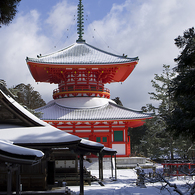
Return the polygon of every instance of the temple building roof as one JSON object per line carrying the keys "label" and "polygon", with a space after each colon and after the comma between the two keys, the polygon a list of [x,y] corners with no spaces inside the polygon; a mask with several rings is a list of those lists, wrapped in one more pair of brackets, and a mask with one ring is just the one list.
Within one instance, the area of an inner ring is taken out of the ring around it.
{"label": "temple building roof", "polygon": [[15,145],[11,142],[7,140],[0,140],[0,159],[1,161],[14,163],[21,164],[30,164],[30,165],[39,163],[43,157],[44,155],[44,153],[42,151],[28,148]]}
{"label": "temple building roof", "polygon": [[38,58],[28,58],[27,56],[27,62],[33,62],[47,64],[58,64],[56,65],[64,64],[62,65],[68,64],[66,65],[71,64],[73,69],[78,63],[79,65],[84,64],[94,65],[96,64],[100,65],[111,64],[128,63],[131,62],[138,61],[138,57],[133,58],[129,58],[125,56],[121,56],[110,53],[99,49],[90,45],[85,42],[78,42],[62,50],[52,54],[43,56],[38,56]]}
{"label": "temple building roof", "polygon": [[[144,113],[141,111],[137,111],[126,108],[118,105],[107,99],[105,100],[108,100],[103,103],[104,102],[101,102],[98,107],[98,103],[95,108],[95,106],[91,105],[91,107],[84,107],[76,108],[74,107],[72,108],[62,104],[58,101],[54,100],[47,104],[47,105],[36,110],[43,113],[42,118],[44,120],[53,120],[74,121],[98,121],[119,120],[125,120],[142,119],[151,118],[151,114]],[[72,98],[66,98],[69,99],[76,100],[80,101],[81,97],[76,97]],[[91,98],[91,102],[93,100],[92,96]],[[101,100],[106,98],[99,98]],[[97,99],[93,102],[97,102]],[[64,103],[65,101],[67,99],[64,99]]]}
{"label": "temple building roof", "polygon": [[46,146],[55,146],[55,147],[59,145],[64,146],[68,146],[75,145],[79,143],[81,139],[78,137],[62,131],[56,128],[41,120],[35,116],[18,103],[11,97],[7,95],[1,90],[0,91],[0,129],[0,140],[8,140],[14,144],[22,146],[30,145],[35,146],[45,145]]}

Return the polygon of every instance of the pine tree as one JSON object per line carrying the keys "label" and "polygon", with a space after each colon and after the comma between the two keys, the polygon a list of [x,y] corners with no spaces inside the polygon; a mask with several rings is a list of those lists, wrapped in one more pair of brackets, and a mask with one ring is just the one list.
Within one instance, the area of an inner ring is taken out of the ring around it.
{"label": "pine tree", "polygon": [[174,135],[178,136],[182,135],[193,142],[195,141],[195,35],[194,28],[191,28],[184,32],[183,36],[179,36],[175,39],[175,43],[178,48],[182,50],[180,55],[174,60],[177,62],[177,66],[175,70],[177,74],[173,81],[173,85],[170,91],[173,95],[173,100],[177,103],[173,112],[172,117],[167,119],[167,123],[169,124],[169,130],[174,131]]}
{"label": "pine tree", "polygon": [[25,106],[29,109],[35,109],[40,107],[46,105],[45,101],[41,98],[41,96],[39,92],[34,90],[34,88],[29,84],[26,85],[22,83],[14,87],[10,88],[10,91],[13,91],[11,92],[17,96],[15,98],[17,102]]}
{"label": "pine tree", "polygon": [[17,11],[17,9],[16,9],[18,5],[21,0],[1,0],[0,3],[0,28],[2,24],[3,25],[8,25],[13,19],[14,18]]}
{"label": "pine tree", "polygon": [[174,103],[172,100],[169,90],[171,83],[172,79],[175,75],[175,73],[171,70],[169,65],[163,65],[163,72],[160,76],[157,74],[155,74],[154,80],[151,81],[153,86],[155,90],[155,92],[150,92],[149,94],[151,95],[150,99],[155,100],[159,103],[157,107],[155,107],[152,105],[147,105],[147,110],[155,112],[155,114],[154,118],[147,121],[146,123],[147,129],[146,134],[143,139],[142,141],[151,157],[156,158],[163,155],[167,155],[171,156],[171,159],[173,159],[173,141],[174,143],[173,137],[171,133],[166,131],[167,126],[166,122],[166,118],[170,116],[174,107]]}

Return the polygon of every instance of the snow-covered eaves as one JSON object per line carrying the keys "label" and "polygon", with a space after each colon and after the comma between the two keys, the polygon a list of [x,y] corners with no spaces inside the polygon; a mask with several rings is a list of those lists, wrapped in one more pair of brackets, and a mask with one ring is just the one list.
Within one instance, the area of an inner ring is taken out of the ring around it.
{"label": "snow-covered eaves", "polygon": [[11,127],[5,128],[5,126],[4,125],[0,125],[0,138],[4,140],[9,140],[15,144],[17,145],[24,146],[33,146],[37,148],[52,147],[70,147],[79,143],[81,139],[78,137],[65,132],[58,129],[48,124],[49,125],[37,127]]}
{"label": "snow-covered eaves", "polygon": [[11,142],[6,140],[0,140],[0,161],[8,162],[12,163],[21,164],[34,164],[40,162],[40,161],[44,155],[44,153],[43,152],[38,150],[32,149],[27,148],[15,145]]}
{"label": "snow-covered eaves", "polygon": [[75,121],[92,121],[97,120],[95,121],[108,120],[125,120],[138,119],[142,119],[151,118],[151,114],[144,113],[140,111],[137,111],[126,108],[112,103],[113,102],[108,102],[108,103],[99,107],[91,108],[71,108],[63,106],[54,101],[52,103],[38,109],[35,111],[41,112],[43,113],[42,118],[42,120],[54,120]]}
{"label": "snow-covered eaves", "polygon": [[104,147],[102,151],[102,154],[105,155],[113,155],[117,153],[118,152],[114,149],[106,147]]}
{"label": "snow-covered eaves", "polygon": [[96,142],[84,139],[81,139],[81,142],[79,144],[84,146],[87,147],[93,147],[102,149],[104,146],[103,144]]}
{"label": "snow-covered eaves", "polygon": [[85,154],[92,153],[96,154],[101,152],[101,151],[104,147],[104,145],[100,143],[91,141],[90,140],[82,139],[75,151],[77,153],[87,155]]}
{"label": "snow-covered eaves", "polygon": [[121,56],[110,53],[99,49],[88,44],[84,42],[80,43],[76,43],[62,50],[52,54],[44,56],[39,56],[36,58],[31,58],[27,57],[27,63],[28,61],[45,64],[43,63],[52,64],[80,64],[110,64],[127,63],[135,61],[138,61],[138,57],[133,58],[129,58],[125,56]]}

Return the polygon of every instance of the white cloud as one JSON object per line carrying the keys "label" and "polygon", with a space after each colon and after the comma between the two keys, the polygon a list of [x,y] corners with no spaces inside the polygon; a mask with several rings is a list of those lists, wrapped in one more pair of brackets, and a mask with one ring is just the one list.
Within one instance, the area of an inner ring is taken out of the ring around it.
{"label": "white cloud", "polygon": [[69,4],[67,0],[65,0],[56,4],[52,9],[49,14],[49,16],[46,22],[50,25],[51,30],[52,30],[54,35],[56,36],[60,36],[61,37],[63,33],[67,31],[71,26],[72,24],[76,23],[77,17],[76,18],[77,10],[77,6]]}
{"label": "white cloud", "polygon": [[35,82],[31,75],[27,66],[25,60],[27,56],[34,57],[42,51],[50,47],[48,38],[41,34],[40,35],[41,29],[39,25],[38,26],[39,20],[39,15],[36,10],[32,10],[31,12],[26,15],[18,15],[14,21],[8,26],[3,26],[0,30],[0,61],[1,70],[0,73],[0,78],[5,80],[9,88],[20,83],[26,83],[24,84],[30,83],[34,86]]}

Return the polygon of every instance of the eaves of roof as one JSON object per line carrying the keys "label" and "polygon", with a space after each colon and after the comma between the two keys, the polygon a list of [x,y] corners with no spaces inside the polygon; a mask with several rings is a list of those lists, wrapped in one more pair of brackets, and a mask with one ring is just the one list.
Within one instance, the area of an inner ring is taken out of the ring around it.
{"label": "eaves of roof", "polygon": [[49,121],[55,120],[66,121],[99,121],[120,120],[138,120],[142,119],[151,118],[151,114],[145,113],[141,111],[137,111],[133,110],[114,104],[110,102],[105,105],[99,107],[93,108],[70,108],[59,105],[55,102],[51,103],[53,104],[47,105],[36,110],[36,111],[41,112],[43,113],[42,118],[42,120]]}
{"label": "eaves of roof", "polygon": [[110,64],[127,63],[131,62],[138,61],[138,57],[133,58],[129,58],[126,56],[121,56],[110,53],[97,48],[90,45],[84,42],[82,43],[76,43],[64,49],[49,55],[41,56],[36,57],[38,58],[31,58],[27,57],[27,62],[34,62],[44,64],[75,64],[73,65],[80,64]]}

